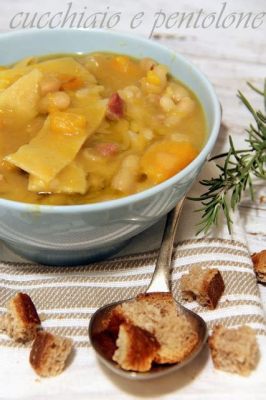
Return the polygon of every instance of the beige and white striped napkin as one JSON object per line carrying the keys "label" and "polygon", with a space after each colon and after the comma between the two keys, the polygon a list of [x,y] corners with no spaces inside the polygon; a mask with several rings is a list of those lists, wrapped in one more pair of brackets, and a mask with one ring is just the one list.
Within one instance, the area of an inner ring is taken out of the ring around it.
{"label": "beige and white striped napkin", "polygon": [[[197,312],[206,320],[210,329],[218,322],[228,326],[247,324],[256,329],[261,352],[261,359],[257,369],[248,379],[214,370],[207,349],[189,366],[177,373],[153,382],[131,383],[114,376],[98,363],[88,341],[87,330],[90,316],[100,306],[113,301],[132,297],[146,289],[152,276],[163,229],[164,221],[160,222],[136,238],[114,259],[79,267],[49,267],[22,262],[1,245],[1,260],[8,260],[0,262],[0,313],[4,313],[6,302],[18,291],[26,292],[31,296],[39,312],[44,318],[43,327],[55,333],[71,337],[75,342],[75,354],[69,366],[61,376],[48,379],[37,379],[28,362],[29,348],[15,344],[5,334],[0,334],[0,400],[15,399],[65,399],[136,399],[140,398],[191,399],[247,399],[265,399],[266,343],[266,328],[265,317],[243,230],[237,221],[233,234],[229,236],[223,223],[206,238],[194,238],[195,226],[198,215],[193,212],[198,205],[186,200],[180,223],[173,258],[172,286],[174,295],[180,302],[179,279],[191,265],[219,268],[225,281],[226,289],[217,309],[212,311],[204,309],[194,302],[185,305]],[[207,166],[202,173],[205,178],[209,171]],[[198,192],[199,186],[195,185],[193,194]]]}

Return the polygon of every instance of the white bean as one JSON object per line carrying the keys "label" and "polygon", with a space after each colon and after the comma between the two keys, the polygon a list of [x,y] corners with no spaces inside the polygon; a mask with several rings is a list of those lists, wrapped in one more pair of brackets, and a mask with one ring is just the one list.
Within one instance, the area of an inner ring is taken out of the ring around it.
{"label": "white bean", "polygon": [[82,88],[78,90],[77,90],[75,94],[77,98],[84,98],[92,94],[96,94],[101,93],[104,91],[104,87],[99,85],[97,85],[90,87]]}
{"label": "white bean", "polygon": [[165,95],[160,98],[160,105],[163,110],[163,111],[168,112],[172,110],[175,106],[175,105],[172,99],[169,97]]}
{"label": "white bean", "polygon": [[40,112],[44,113],[49,112],[53,109],[64,110],[68,108],[71,102],[71,100],[68,94],[62,91],[57,91],[59,92],[48,93],[41,101],[39,106]]}
{"label": "white bean", "polygon": [[149,58],[144,58],[140,60],[140,67],[146,72],[150,70],[157,65],[155,61],[153,59]]}
{"label": "white bean", "polygon": [[127,155],[122,162],[122,163],[119,170],[115,176],[113,177],[111,185],[113,189],[117,190],[124,193],[131,193],[134,191],[134,187],[136,182],[136,179],[139,168],[139,156],[135,155]]}
{"label": "white bean", "polygon": [[147,128],[145,130],[144,128],[141,132],[145,138],[145,139],[150,141],[151,140],[153,139],[154,135],[153,131],[151,129]]}
{"label": "white bean", "polygon": [[164,82],[166,82],[167,78],[168,68],[164,65],[158,64],[160,65],[156,65],[153,69],[154,73]]}
{"label": "white bean", "polygon": [[84,64],[87,69],[93,73],[97,71],[99,67],[99,63],[96,57],[92,56],[87,56]]}
{"label": "white bean", "polygon": [[178,102],[184,97],[190,96],[189,95],[189,93],[187,89],[180,85],[175,83],[170,83],[166,91],[167,95],[168,93],[176,104]]}
{"label": "white bean", "polygon": [[139,156],[135,155],[129,155],[123,160],[122,165],[122,167],[129,169],[133,172],[134,172],[138,169],[139,163]]}
{"label": "white bean", "polygon": [[135,98],[139,98],[141,96],[141,92],[139,88],[136,86],[132,85],[132,86],[125,87],[125,88],[118,91],[118,93],[121,97],[123,100],[128,101],[126,100],[131,100]]}
{"label": "white bean", "polygon": [[176,106],[178,111],[178,112],[182,113],[183,116],[186,116],[191,113],[194,109],[195,105],[195,102],[189,97],[188,96],[181,98],[181,99]]}
{"label": "white bean", "polygon": [[67,93],[60,91],[53,93],[53,100],[55,107],[61,110],[65,109],[69,107],[71,101],[69,96]]}
{"label": "white bean", "polygon": [[168,116],[165,120],[165,125],[168,127],[174,127],[178,125],[179,125],[180,121],[181,121],[181,117],[177,115],[172,115]]}
{"label": "white bean", "polygon": [[88,88],[83,88],[78,90],[77,90],[75,94],[76,97],[82,99],[80,98],[84,98],[88,96],[89,94],[90,93]]}
{"label": "white bean", "polygon": [[40,84],[40,87],[41,95],[44,95],[43,96],[49,93],[50,92],[55,92],[59,90],[61,85],[61,81],[57,78],[52,76],[46,76],[42,81]]}

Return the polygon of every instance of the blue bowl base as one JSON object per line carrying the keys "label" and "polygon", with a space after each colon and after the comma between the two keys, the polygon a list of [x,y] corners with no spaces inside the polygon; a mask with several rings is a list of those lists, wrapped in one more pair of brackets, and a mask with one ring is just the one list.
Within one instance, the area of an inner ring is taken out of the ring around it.
{"label": "blue bowl base", "polygon": [[4,242],[7,247],[12,251],[18,255],[32,262],[32,261],[40,264],[52,266],[71,266],[84,265],[95,262],[103,260],[109,258],[114,255],[122,249],[127,244],[129,239],[118,244],[106,246],[99,248],[92,249],[74,250],[55,250],[32,247],[26,247],[22,245],[8,243]]}

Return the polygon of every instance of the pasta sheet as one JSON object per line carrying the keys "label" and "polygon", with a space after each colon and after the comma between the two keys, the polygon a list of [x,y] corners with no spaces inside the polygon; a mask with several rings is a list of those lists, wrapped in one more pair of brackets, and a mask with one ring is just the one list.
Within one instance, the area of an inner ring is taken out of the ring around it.
{"label": "pasta sheet", "polygon": [[86,140],[99,126],[105,115],[105,106],[103,102],[96,98],[93,104],[91,103],[86,113],[87,121],[87,126],[78,130],[72,134],[63,134],[52,131],[50,122],[51,116],[47,117],[43,127],[36,136],[27,144],[20,147],[18,151],[5,157],[6,160],[11,163],[48,184],[61,171],[74,160],[81,147]]}

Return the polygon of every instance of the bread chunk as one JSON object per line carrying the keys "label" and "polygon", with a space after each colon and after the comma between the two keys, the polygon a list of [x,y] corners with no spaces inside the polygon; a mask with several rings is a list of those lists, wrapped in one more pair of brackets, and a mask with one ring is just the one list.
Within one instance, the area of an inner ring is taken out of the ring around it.
{"label": "bread chunk", "polygon": [[43,377],[55,376],[60,374],[64,370],[67,359],[71,353],[72,347],[72,340],[67,338],[57,336],[45,331],[39,331],[33,343],[32,348],[30,354],[30,363],[33,368],[37,374]]}
{"label": "bread chunk", "polygon": [[152,362],[160,346],[156,339],[152,334],[145,330],[131,324],[127,323],[122,323],[119,328],[119,334],[116,342],[117,348],[113,356],[113,360],[117,362],[122,368],[126,370],[130,370],[142,372],[149,371],[151,368]]}
{"label": "bread chunk", "polygon": [[155,337],[160,346],[157,350],[153,361],[159,364],[168,363],[178,363],[191,353],[198,341],[198,336],[196,331],[187,318],[177,307],[175,301],[170,293],[149,293],[140,295],[134,300],[126,302],[117,307],[114,314],[116,319],[119,314],[121,319],[128,323],[144,330],[148,332]]}
{"label": "bread chunk", "polygon": [[209,338],[209,345],[211,352],[213,362],[215,367],[224,371],[239,374],[245,376],[249,375],[253,369],[255,369],[259,359],[259,349],[257,344],[255,331],[251,328],[247,326],[243,326],[233,329],[226,328],[218,324],[213,330],[212,334]]}
{"label": "bread chunk", "polygon": [[184,300],[191,301],[196,300],[200,305],[208,307],[210,309],[215,309],[220,298],[224,291],[225,287],[223,279],[221,274],[218,269],[204,269],[198,266],[192,266],[188,274],[183,275],[180,282],[181,286],[182,296]]}
{"label": "bread chunk", "polygon": [[266,250],[262,250],[261,252],[252,254],[252,258],[254,270],[256,274],[257,278],[258,281],[262,283],[266,283]]}
{"label": "bread chunk", "polygon": [[0,329],[16,341],[19,342],[25,343],[34,339],[39,328],[41,324],[41,322],[35,307],[31,299],[28,294],[22,293],[17,293],[10,301],[8,305],[8,312],[1,317],[0,324]]}

